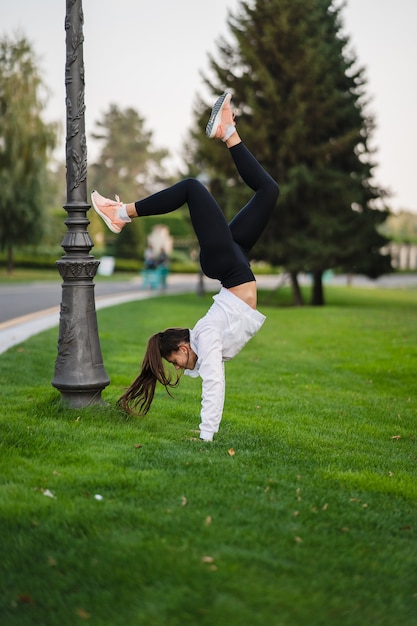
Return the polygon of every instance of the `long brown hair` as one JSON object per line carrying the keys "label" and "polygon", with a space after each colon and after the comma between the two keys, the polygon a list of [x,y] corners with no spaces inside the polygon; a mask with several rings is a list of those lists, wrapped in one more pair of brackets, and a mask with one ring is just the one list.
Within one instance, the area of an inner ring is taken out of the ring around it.
{"label": "long brown hair", "polygon": [[140,373],[121,397],[118,401],[118,405],[128,413],[137,412],[141,415],[145,415],[149,410],[154,396],[157,380],[164,386],[169,394],[169,387],[173,388],[177,386],[180,379],[180,375],[176,375],[174,380],[170,371],[168,371],[164,365],[163,359],[167,357],[173,352],[177,351],[180,345],[190,341],[189,329],[179,328],[171,328],[153,335],[149,338]]}

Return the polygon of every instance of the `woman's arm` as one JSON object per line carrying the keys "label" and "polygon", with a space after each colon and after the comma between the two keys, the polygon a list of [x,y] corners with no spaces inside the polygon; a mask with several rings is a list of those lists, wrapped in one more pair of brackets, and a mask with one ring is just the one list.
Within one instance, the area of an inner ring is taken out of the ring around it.
{"label": "woman's arm", "polygon": [[199,426],[200,430],[200,438],[206,441],[212,441],[214,434],[218,431],[223,411],[225,391],[225,387],[224,364],[222,358],[222,347],[220,334],[216,333],[213,328],[210,332],[206,331],[200,334],[198,342],[199,357],[199,373],[202,379],[202,383],[201,422]]}

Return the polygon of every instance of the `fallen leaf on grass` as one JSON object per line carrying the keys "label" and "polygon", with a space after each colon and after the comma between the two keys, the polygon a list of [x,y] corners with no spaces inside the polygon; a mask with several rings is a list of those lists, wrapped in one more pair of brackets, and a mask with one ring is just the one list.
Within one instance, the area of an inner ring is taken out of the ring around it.
{"label": "fallen leaf on grass", "polygon": [[229,456],[234,456],[235,454],[235,450],[232,448],[231,447],[228,451]]}
{"label": "fallen leaf on grass", "polygon": [[201,560],[202,560],[203,563],[207,564],[209,570],[212,571],[217,571],[218,567],[217,566],[214,562],[214,558],[210,556],[203,556]]}
{"label": "fallen leaf on grass", "polygon": [[29,594],[20,594],[18,597],[18,601],[23,604],[32,604],[35,602]]}
{"label": "fallen leaf on grass", "polygon": [[201,560],[202,560],[203,563],[205,563],[209,564],[214,563],[214,558],[210,556],[206,555],[207,556],[203,556]]}
{"label": "fallen leaf on grass", "polygon": [[205,526],[207,526],[211,525],[212,522],[212,518],[209,514],[205,519]]}
{"label": "fallen leaf on grass", "polygon": [[142,444],[138,443],[137,443],[133,445],[135,446],[134,447],[137,449],[142,448]]}
{"label": "fallen leaf on grass", "polygon": [[182,496],[181,499],[181,504],[183,507],[187,505],[187,498],[184,496]]}
{"label": "fallen leaf on grass", "polygon": [[86,611],[82,608],[77,608],[76,611],[77,615],[82,619],[86,620],[90,619],[91,615],[91,614]]}
{"label": "fallen leaf on grass", "polygon": [[301,537],[297,536],[295,536],[294,539],[295,542],[298,543],[302,543],[303,541],[303,539]]}
{"label": "fallen leaf on grass", "polygon": [[392,436],[391,439],[394,440],[398,440],[402,438],[401,435],[394,435],[396,436]]}
{"label": "fallen leaf on grass", "polygon": [[48,565],[52,567],[56,566],[57,562],[54,558],[49,556],[48,559]]}

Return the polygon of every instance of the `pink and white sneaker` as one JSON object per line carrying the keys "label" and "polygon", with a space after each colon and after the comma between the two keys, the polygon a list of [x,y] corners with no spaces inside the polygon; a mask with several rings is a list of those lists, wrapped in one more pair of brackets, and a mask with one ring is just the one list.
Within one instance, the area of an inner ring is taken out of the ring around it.
{"label": "pink and white sneaker", "polygon": [[96,190],[91,193],[91,199],[93,207],[97,214],[101,217],[108,227],[113,233],[119,234],[127,222],[120,218],[119,211],[123,204],[117,194],[115,197],[116,201],[111,200],[100,195]]}
{"label": "pink and white sneaker", "polygon": [[232,97],[231,93],[225,91],[217,100],[214,105],[208,122],[206,128],[206,137],[220,139],[224,142],[234,133],[236,124],[234,120],[234,114],[230,105]]}

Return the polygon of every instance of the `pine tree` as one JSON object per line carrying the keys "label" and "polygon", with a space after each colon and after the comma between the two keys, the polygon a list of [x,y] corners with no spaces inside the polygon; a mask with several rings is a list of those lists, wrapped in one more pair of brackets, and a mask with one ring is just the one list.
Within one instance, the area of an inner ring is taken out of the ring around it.
{"label": "pine tree", "polygon": [[100,145],[100,153],[97,159],[92,165],[89,172],[89,183],[106,194],[114,193],[115,188],[121,197],[137,198],[155,191],[167,178],[162,163],[168,155],[167,151],[163,149],[157,150],[152,147],[152,132],[146,129],[144,120],[136,110],[129,108],[122,110],[116,105],[112,104],[101,120],[96,121],[97,131],[91,135]]}
{"label": "pine tree", "polygon": [[[384,198],[385,192],[372,183],[373,156],[369,146],[374,126],[372,118],[365,113],[365,76],[354,55],[347,52],[348,38],[342,35],[341,10],[329,0],[257,0],[252,3],[242,2],[237,15],[228,17],[232,40],[220,40],[217,60],[210,58],[211,77],[205,76],[206,85],[214,95],[228,88],[234,93],[233,102],[242,113],[238,121],[240,134],[264,167],[280,184],[281,194],[277,209],[253,254],[284,266],[291,275],[295,302],[302,303],[296,275],[302,271],[311,273],[314,279],[312,304],[323,304],[322,274],[326,269],[339,267],[352,272],[357,266],[373,277],[390,269],[390,260],[378,252],[387,240],[376,229],[386,218],[389,212],[375,208],[378,199]],[[226,164],[218,146],[199,139],[194,134],[195,161],[211,178],[211,188],[228,212],[243,204],[231,164]],[[201,101],[195,111],[202,128],[210,107]]]}

